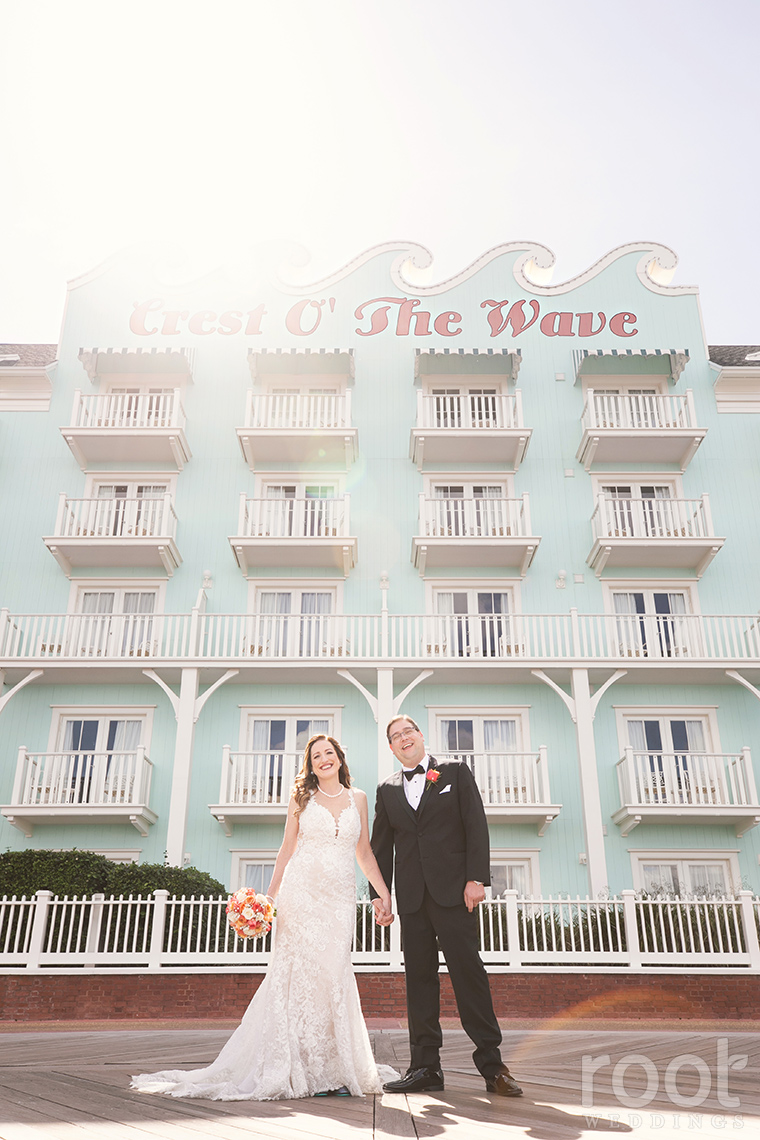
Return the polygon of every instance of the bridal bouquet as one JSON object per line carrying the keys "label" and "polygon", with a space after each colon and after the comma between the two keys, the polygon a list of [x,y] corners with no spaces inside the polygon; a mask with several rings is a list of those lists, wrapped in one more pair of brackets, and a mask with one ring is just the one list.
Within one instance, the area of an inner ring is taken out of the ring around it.
{"label": "bridal bouquet", "polygon": [[231,895],[228,901],[226,910],[230,925],[241,938],[256,938],[269,933],[276,911],[274,905],[267,897],[257,893],[251,888],[242,888]]}

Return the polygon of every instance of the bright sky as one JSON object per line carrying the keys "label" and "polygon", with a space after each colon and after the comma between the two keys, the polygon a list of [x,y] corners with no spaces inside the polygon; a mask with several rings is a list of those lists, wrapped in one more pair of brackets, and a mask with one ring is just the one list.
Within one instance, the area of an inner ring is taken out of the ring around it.
{"label": "bright sky", "polygon": [[205,268],[273,238],[301,243],[312,254],[310,280],[332,271],[369,246],[396,238],[419,241],[434,254],[433,280],[443,279],[500,242],[529,238],[550,246],[557,256],[554,284],[580,272],[610,249],[631,240],[657,240],[673,247],[681,259],[673,284],[699,284],[710,343],[758,343],[758,139],[760,7],[756,0],[640,0],[634,5],[603,0],[148,0],[0,0],[0,126],[2,130],[0,341],[57,341],[67,282],[123,247],[149,239],[178,243]]}

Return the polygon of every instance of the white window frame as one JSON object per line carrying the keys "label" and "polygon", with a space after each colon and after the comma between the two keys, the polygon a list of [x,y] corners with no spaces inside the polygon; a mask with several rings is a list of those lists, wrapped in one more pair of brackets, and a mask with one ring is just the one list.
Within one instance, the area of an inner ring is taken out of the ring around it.
{"label": "white window frame", "polygon": [[335,390],[336,395],[344,395],[351,384],[350,377],[343,373],[317,373],[313,372],[295,373],[284,372],[281,374],[268,372],[263,375],[257,376],[253,386],[254,393],[264,395],[273,394],[275,389],[298,391],[308,395],[315,390],[324,389]]}
{"label": "white window frame", "polygon": [[[529,879],[529,890],[524,897],[529,899],[534,898],[541,898],[540,871],[540,848],[512,848],[492,847],[490,853],[490,866],[511,864],[524,866],[527,870]],[[493,894],[493,889],[489,886],[486,890],[487,897],[492,898],[501,897]]]}
{"label": "white window frame", "polygon": [[[330,577],[312,579],[288,578],[265,579],[261,578],[249,579],[249,591],[248,595],[249,613],[254,614],[259,613],[259,597],[262,592],[325,592],[331,592],[333,596],[333,614],[343,614],[344,579]],[[297,616],[301,611],[292,611],[293,616]]]}
{"label": "white window frame", "polygon": [[84,498],[97,498],[97,491],[100,486],[109,485],[126,484],[130,490],[128,494],[130,498],[136,496],[136,485],[166,484],[168,493],[174,498],[176,494],[176,490],[178,473],[165,471],[136,471],[125,472],[121,471],[115,472],[90,472],[86,475]]}
{"label": "white window frame", "polygon": [[438,593],[445,592],[497,592],[509,594],[511,605],[509,616],[516,615],[521,612],[520,583],[512,579],[478,578],[466,577],[468,578],[428,578],[424,581],[426,614],[436,615],[435,599]]}
{"label": "white window frame", "polygon": [[305,496],[305,488],[309,485],[332,485],[335,489],[333,498],[341,498],[345,493],[345,473],[326,471],[313,474],[296,473],[291,472],[269,472],[257,475],[255,481],[255,496],[264,500],[267,496],[266,492],[268,487],[282,485],[294,485],[296,489],[296,500],[303,500]]}
{"label": "white window frame", "polygon": [[473,500],[472,488],[476,485],[501,485],[504,489],[503,498],[510,499],[517,497],[514,492],[514,478],[512,473],[500,471],[477,472],[469,471],[442,471],[423,474],[423,489],[425,498],[432,499],[436,497],[434,491],[436,486],[446,484],[450,485],[463,486],[465,500]]}
{"label": "white window frame", "polygon": [[115,863],[127,865],[139,863],[139,859],[142,854],[142,849],[117,849],[95,848],[84,848],[92,853],[104,856]]}
{"label": "white window frame", "polygon": [[671,487],[671,499],[682,499],[687,498],[683,491],[683,482],[680,474],[672,471],[667,472],[655,471],[644,473],[640,471],[634,473],[616,472],[609,472],[605,474],[594,473],[591,475],[593,494],[595,499],[604,494],[603,487],[610,484],[619,485],[632,485],[632,498],[637,501],[636,496],[633,492],[633,488],[639,488],[643,485],[667,485]]}
{"label": "white window frame", "polygon": [[667,395],[671,390],[668,385],[668,378],[663,374],[637,376],[632,374],[614,375],[581,375],[581,387],[585,402],[586,393],[590,389],[596,392],[608,390],[615,388],[619,389],[621,395],[626,395],[632,389],[654,389],[656,395]]}
{"label": "white window frame", "polygon": [[661,720],[665,719],[704,720],[706,725],[705,738],[708,753],[722,755],[717,718],[718,705],[693,705],[657,706],[652,705],[630,706],[614,705],[621,758],[625,753],[625,748],[630,746],[627,725],[628,720]]}
{"label": "white window frame", "polygon": [[615,616],[613,595],[618,593],[647,592],[653,593],[682,592],[688,597],[688,604],[687,615],[694,616],[701,614],[698,589],[698,583],[691,579],[665,579],[661,580],[636,578],[632,579],[616,578],[601,581],[604,613]]}
{"label": "white window frame", "polygon": [[230,849],[231,860],[229,889],[234,892],[245,885],[245,868],[250,865],[274,865],[278,848],[253,848],[249,849]]}
{"label": "white window frame", "polygon": [[[287,720],[308,719],[332,719],[332,729],[329,734],[340,740],[342,712],[344,705],[332,705],[262,706],[240,705],[240,719],[238,751],[245,752],[248,746],[248,725],[250,719],[274,720],[283,719]],[[346,749],[347,758],[350,767],[350,760]]]}
{"label": "white window frame", "polygon": [[157,705],[146,705],[132,706],[112,704],[80,706],[68,704],[64,705],[51,705],[51,720],[47,750],[48,754],[58,751],[64,722],[71,719],[116,720],[139,719],[143,721],[140,743],[149,756],[152,735],[154,711]]}
{"label": "white window frame", "polygon": [[[76,578],[71,581],[68,601],[67,614],[80,614],[79,603],[83,594],[89,592],[153,592],[156,597],[156,604],[153,612],[156,616],[165,612],[166,584],[165,578],[160,579],[126,578]],[[115,613],[121,612],[115,609]]]}
{"label": "white window frame", "polygon": [[713,849],[706,848],[698,849],[675,848],[671,849],[654,848],[648,849],[636,849],[628,848],[631,862],[633,888],[638,891],[647,890],[643,875],[643,865],[647,863],[723,863],[726,869],[726,893],[734,893],[741,885],[741,876],[738,857],[739,848]]}
{"label": "white window frame", "polygon": [[435,757],[440,738],[439,731],[439,721],[446,719],[465,719],[473,721],[474,751],[479,751],[475,741],[475,722],[480,722],[482,735],[482,721],[496,719],[516,720],[517,724],[517,753],[531,753],[529,716],[531,705],[511,706],[465,706],[441,705],[439,706],[427,706],[428,716],[428,732],[425,738],[427,750]]}

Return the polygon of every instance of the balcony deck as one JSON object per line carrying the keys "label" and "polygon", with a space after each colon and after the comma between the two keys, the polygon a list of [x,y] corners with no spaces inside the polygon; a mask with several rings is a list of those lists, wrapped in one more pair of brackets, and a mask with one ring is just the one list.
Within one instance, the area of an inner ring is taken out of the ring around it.
{"label": "balcony deck", "polygon": [[61,493],[54,534],[42,539],[68,577],[74,567],[110,568],[127,567],[163,568],[169,577],[182,561],[176,542],[177,520],[170,493],[157,498],[70,499]]}
{"label": "balcony deck", "polygon": [[357,539],[349,534],[349,497],[293,499],[249,499],[243,494],[241,499],[237,534],[228,538],[234,555],[244,575],[252,567],[325,567],[340,571],[346,577],[356,563]]}
{"label": "balcony deck", "polygon": [[613,569],[647,567],[651,568],[692,570],[698,578],[702,576],[725,542],[725,538],[715,536],[707,494],[696,500],[641,498],[612,498],[600,494],[592,519],[594,539],[587,561],[599,578],[606,568]]}
{"label": "balcony deck", "polygon": [[521,578],[527,574],[541,539],[531,533],[528,493],[519,499],[463,498],[430,498],[420,495],[418,533],[412,540],[412,561],[422,577],[428,567],[467,567],[480,566],[510,568]]}
{"label": "balcony deck", "polygon": [[410,456],[421,472],[430,464],[449,463],[490,462],[502,464],[506,470],[516,471],[525,457],[532,433],[523,423],[521,393],[518,389],[516,393],[484,395],[464,394],[429,395],[418,392],[417,422],[410,432]]}
{"label": "balcony deck", "polygon": [[583,434],[576,456],[588,472],[595,465],[632,463],[676,465],[682,472],[688,466],[706,434],[706,429],[698,427],[691,389],[682,395],[604,395],[588,389],[582,418]]}
{"label": "balcony deck", "polygon": [[285,462],[322,465],[347,469],[356,460],[358,453],[358,431],[351,424],[350,391],[343,395],[275,394],[255,394],[250,390],[247,399],[245,426],[236,430],[243,456],[252,471],[262,464]]}
{"label": "balcony deck", "polygon": [[186,418],[181,400],[181,389],[169,392],[138,394],[84,394],[76,390],[70,424],[59,429],[82,470],[86,470],[94,464],[125,461],[149,465],[159,463],[173,464],[179,472],[192,456],[185,433]]}

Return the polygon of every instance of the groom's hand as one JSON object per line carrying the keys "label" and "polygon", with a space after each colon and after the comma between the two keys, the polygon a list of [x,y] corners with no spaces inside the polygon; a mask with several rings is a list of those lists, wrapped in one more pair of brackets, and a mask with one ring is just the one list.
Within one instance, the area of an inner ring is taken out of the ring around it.
{"label": "groom's hand", "polygon": [[464,894],[464,902],[469,912],[472,912],[476,905],[485,900],[485,889],[482,883],[471,881],[467,881],[465,885]]}
{"label": "groom's hand", "polygon": [[373,898],[372,903],[374,910],[374,915],[376,924],[382,926],[388,926],[393,923],[394,917],[391,911],[384,906],[380,898]]}

